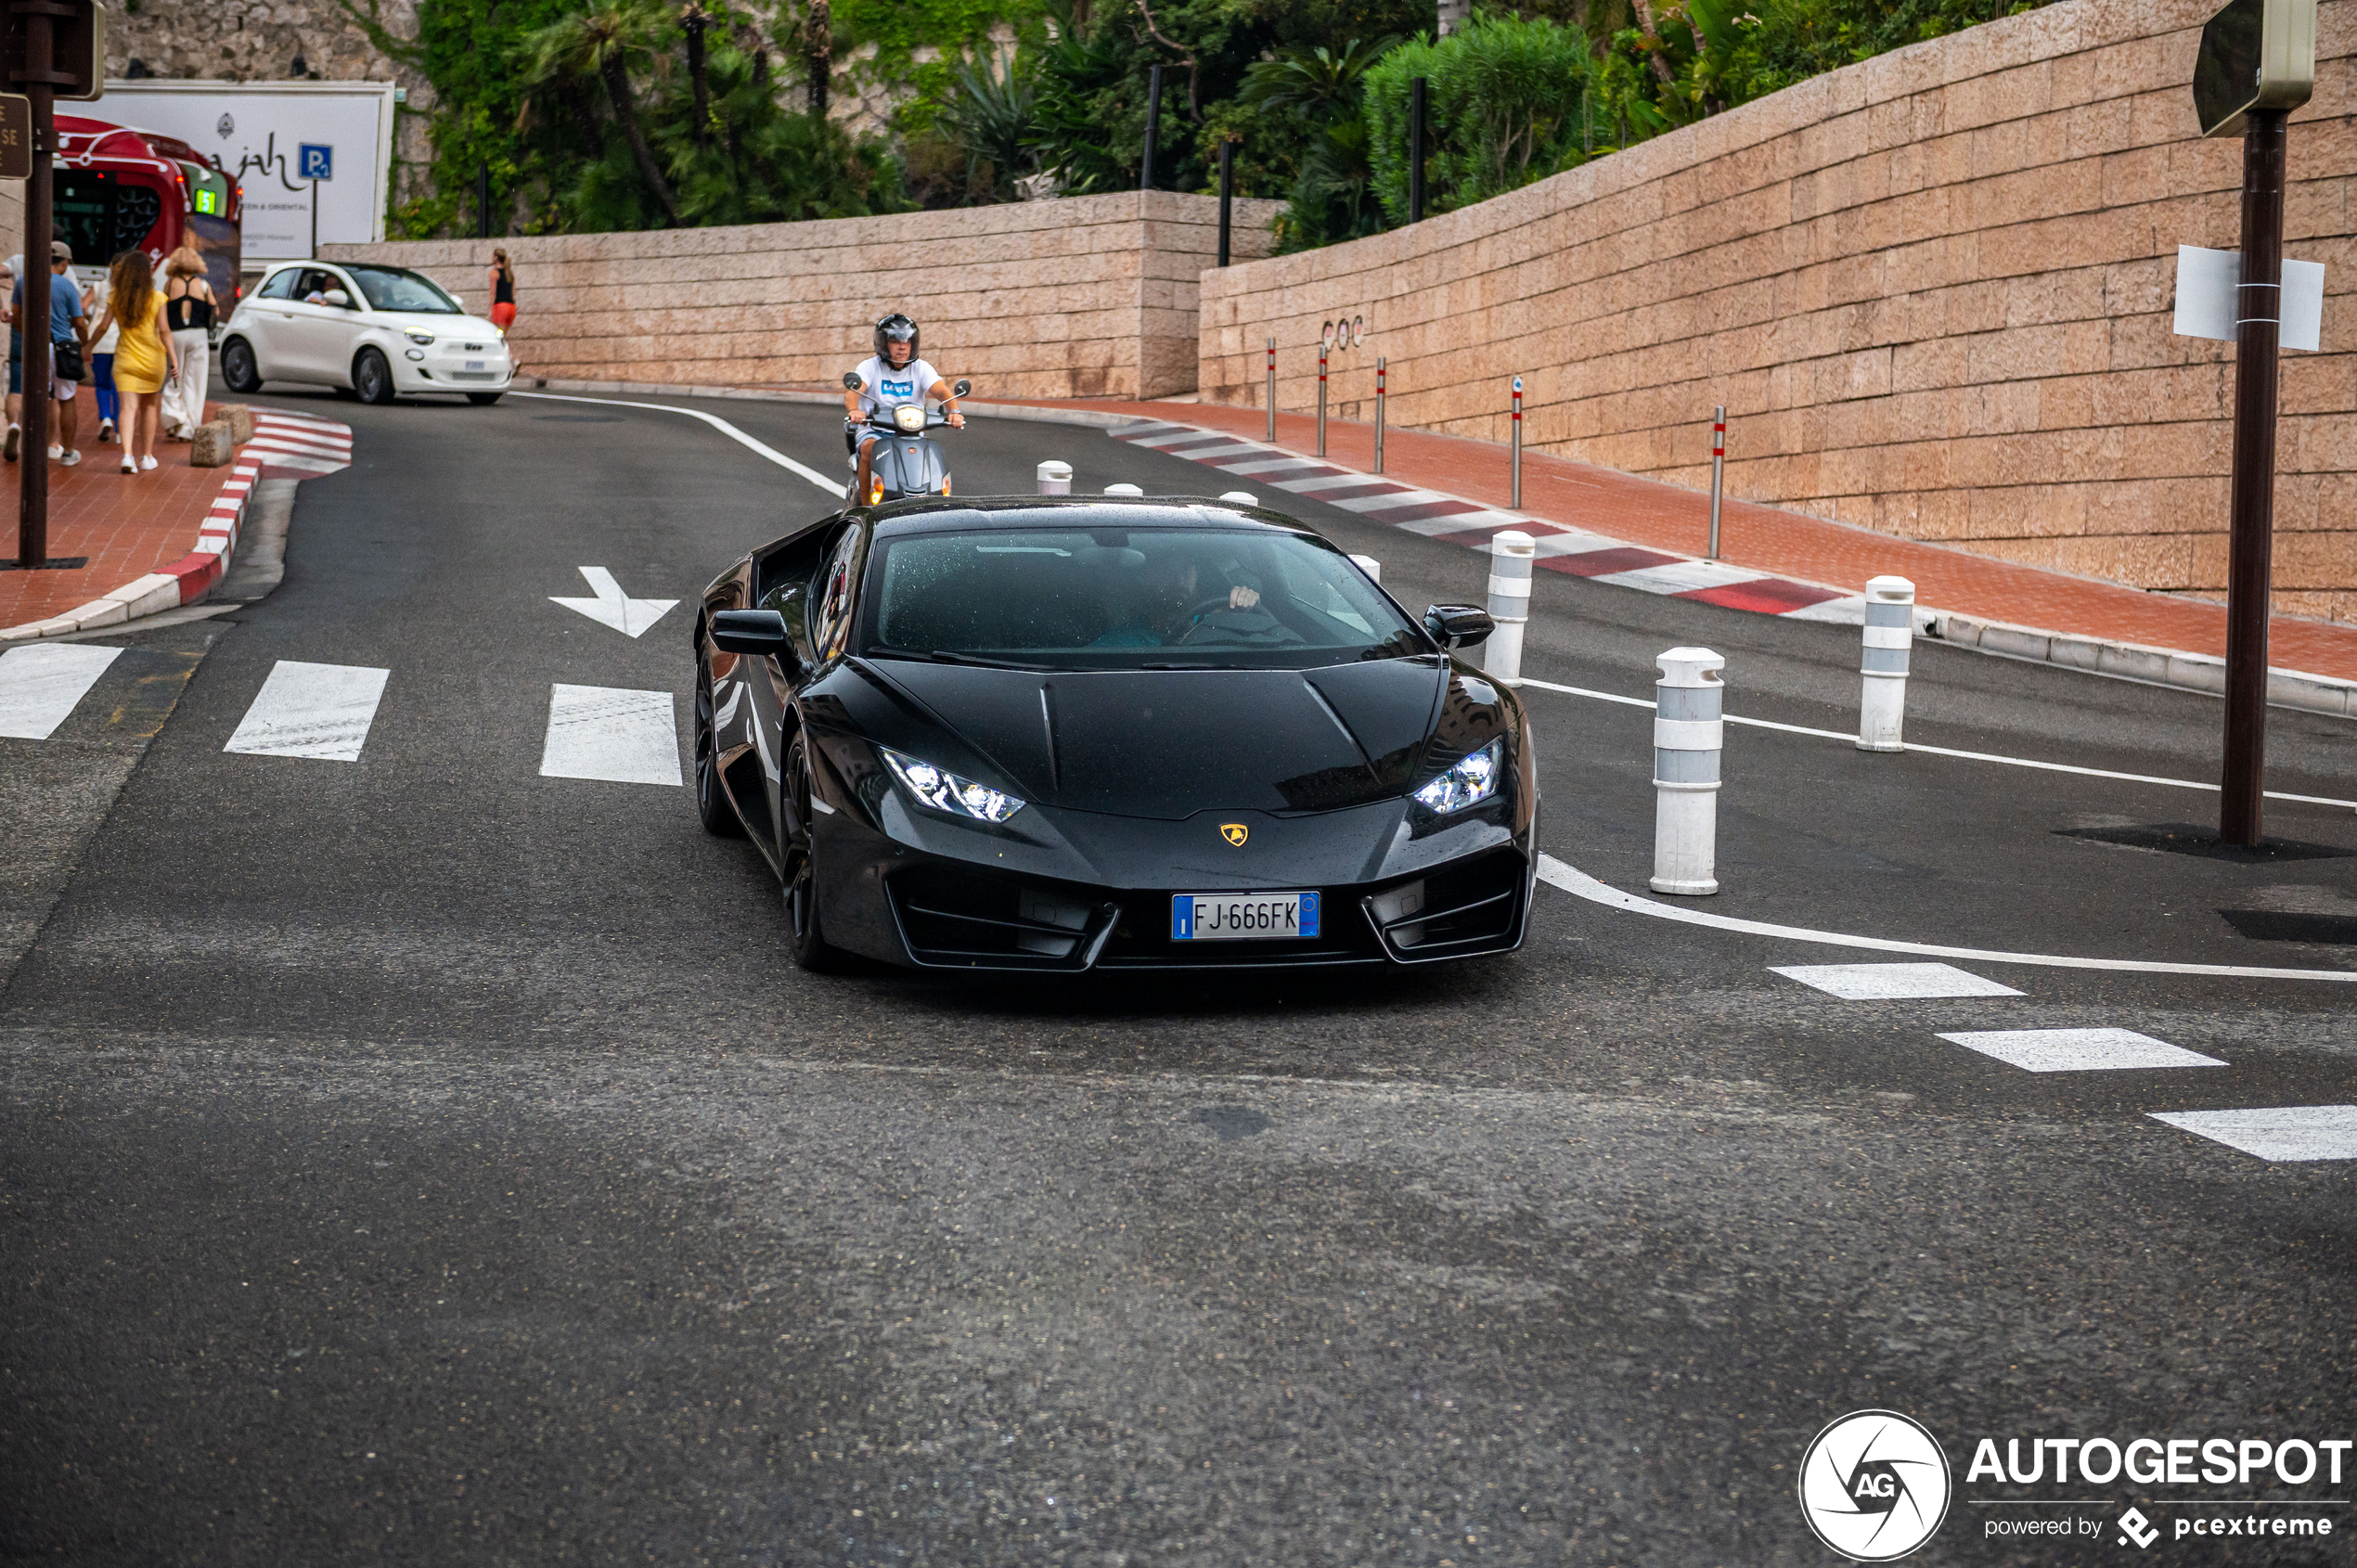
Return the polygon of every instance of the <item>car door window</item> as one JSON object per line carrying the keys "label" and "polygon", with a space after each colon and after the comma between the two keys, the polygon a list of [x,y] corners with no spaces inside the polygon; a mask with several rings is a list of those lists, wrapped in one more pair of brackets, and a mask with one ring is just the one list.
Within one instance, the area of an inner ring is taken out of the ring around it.
{"label": "car door window", "polygon": [[294,289],[302,269],[290,267],[274,274],[260,290],[258,298],[279,301],[284,301],[294,297]]}
{"label": "car door window", "polygon": [[856,524],[847,527],[813,585],[813,646],[820,663],[831,662],[841,653],[846,643],[856,594],[857,570],[864,532]]}

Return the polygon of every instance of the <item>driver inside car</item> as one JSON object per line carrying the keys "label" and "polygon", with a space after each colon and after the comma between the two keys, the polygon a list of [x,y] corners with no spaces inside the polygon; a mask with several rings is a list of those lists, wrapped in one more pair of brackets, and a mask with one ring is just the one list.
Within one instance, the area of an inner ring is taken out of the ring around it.
{"label": "driver inside car", "polygon": [[877,322],[873,338],[875,354],[856,367],[859,387],[845,389],[846,441],[857,453],[857,482],[851,496],[856,504],[865,499],[870,489],[870,447],[882,433],[868,427],[866,422],[876,414],[911,404],[921,406],[927,398],[939,402],[951,428],[963,429],[964,419],[951,388],[920,354],[920,328],[908,315],[895,312]]}
{"label": "driver inside car", "polygon": [[[1201,574],[1197,562],[1184,556],[1167,555],[1148,565],[1143,600],[1126,622],[1095,639],[1089,646],[1109,649],[1155,648],[1178,645],[1208,615],[1223,608],[1216,592],[1207,595],[1200,591]],[[1256,588],[1238,583],[1226,590],[1224,608],[1234,611],[1257,607],[1261,595]]]}

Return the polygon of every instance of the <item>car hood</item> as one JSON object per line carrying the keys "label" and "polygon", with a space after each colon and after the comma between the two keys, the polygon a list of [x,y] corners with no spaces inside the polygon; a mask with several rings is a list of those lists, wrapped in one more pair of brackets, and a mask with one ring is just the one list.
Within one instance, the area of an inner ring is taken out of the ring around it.
{"label": "car hood", "polygon": [[[1024,798],[1048,805],[1114,816],[1178,820],[1206,810],[1247,810],[1283,814],[1339,809],[1399,796],[1430,771],[1486,740],[1508,722],[1494,712],[1467,723],[1443,721],[1466,706],[1497,708],[1497,693],[1484,682],[1455,675],[1446,661],[1432,656],[1370,661],[1302,671],[1176,671],[1039,673],[889,660],[865,662],[877,676],[907,698],[923,722],[897,734],[872,733],[878,742],[923,753],[931,726],[950,732],[964,752],[985,761]],[[929,759],[955,769],[960,759],[942,753]]]}

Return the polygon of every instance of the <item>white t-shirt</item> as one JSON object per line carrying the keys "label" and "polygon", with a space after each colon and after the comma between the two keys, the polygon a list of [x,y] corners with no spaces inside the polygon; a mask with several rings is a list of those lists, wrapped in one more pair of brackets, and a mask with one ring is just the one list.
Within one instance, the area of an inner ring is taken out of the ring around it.
{"label": "white t-shirt", "polygon": [[922,359],[913,359],[908,366],[895,371],[878,357],[871,356],[856,368],[864,387],[860,398],[863,413],[869,415],[910,404],[922,404],[928,390],[942,379],[936,370]]}

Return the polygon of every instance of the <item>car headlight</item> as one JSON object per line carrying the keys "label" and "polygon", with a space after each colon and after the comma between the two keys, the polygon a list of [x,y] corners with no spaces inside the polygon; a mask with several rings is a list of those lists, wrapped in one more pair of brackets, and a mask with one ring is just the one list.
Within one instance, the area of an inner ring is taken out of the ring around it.
{"label": "car headlight", "polygon": [[422,346],[430,345],[436,341],[433,333],[409,328],[405,334],[410,342]]}
{"label": "car headlight", "polygon": [[920,406],[912,405],[903,405],[895,409],[894,414],[895,423],[901,431],[913,433],[926,429],[924,410]]}
{"label": "car headlight", "polygon": [[1414,792],[1414,799],[1436,813],[1445,814],[1462,810],[1489,799],[1496,793],[1502,769],[1503,737],[1467,756]]}
{"label": "car headlight", "polygon": [[934,765],[882,747],[876,748],[903,786],[922,803],[936,810],[994,824],[1003,823],[1024,807],[1024,801],[943,770]]}

